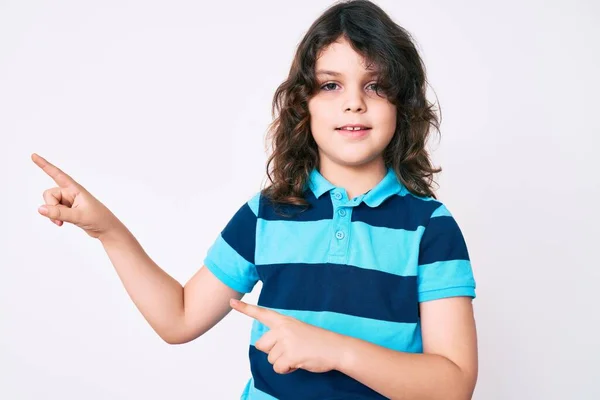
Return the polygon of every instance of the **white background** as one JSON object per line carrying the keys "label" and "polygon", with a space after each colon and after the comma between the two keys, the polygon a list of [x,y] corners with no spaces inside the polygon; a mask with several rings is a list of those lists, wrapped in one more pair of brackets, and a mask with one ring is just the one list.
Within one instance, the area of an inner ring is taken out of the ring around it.
{"label": "white background", "polygon": [[[37,213],[44,190],[55,185],[29,158],[34,151],[64,169],[102,201],[130,228],[152,258],[183,284],[199,269],[209,246],[240,205],[261,188],[265,180],[264,134],[270,121],[271,96],[287,74],[296,46],[312,22],[332,3],[328,1],[177,2],[171,1],[1,1],[0,6],[0,205],[0,399],[238,399],[250,373],[247,355],[251,319],[233,312],[205,336],[183,346],[168,345],[150,328],[129,298],[100,243],[70,224],[59,228]],[[442,140],[432,142],[434,163],[443,167],[438,195],[458,220],[468,243],[477,282],[476,315],[479,335],[480,375],[474,399],[600,399],[598,284],[600,277],[598,255],[600,186],[598,182],[598,120],[600,8],[594,1],[384,1],[377,3],[413,35],[426,64],[432,101],[439,101],[442,109]],[[245,298],[254,304],[261,285]]]}

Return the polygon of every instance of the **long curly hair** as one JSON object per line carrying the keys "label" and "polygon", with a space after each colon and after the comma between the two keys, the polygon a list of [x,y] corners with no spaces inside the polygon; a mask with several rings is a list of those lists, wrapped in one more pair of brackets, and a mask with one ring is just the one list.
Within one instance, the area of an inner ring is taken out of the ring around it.
{"label": "long curly hair", "polygon": [[392,166],[398,178],[410,192],[420,196],[436,198],[432,186],[434,174],[442,171],[433,167],[426,148],[431,126],[439,132],[440,119],[436,116],[434,107],[426,98],[426,78],[425,67],[409,33],[395,22],[378,6],[368,0],[350,0],[336,3],[325,11],[310,27],[298,46],[287,79],[277,88],[273,98],[272,109],[273,122],[269,126],[266,137],[267,148],[271,150],[266,167],[267,176],[271,183],[260,192],[273,202],[280,205],[309,206],[303,195],[312,168],[319,168],[318,147],[311,133],[308,100],[318,92],[318,82],[315,75],[315,64],[321,50],[341,38],[346,38],[355,51],[365,58],[368,65],[375,65],[379,71],[377,93],[382,92],[397,109],[396,128],[392,140],[382,153],[387,168]]}

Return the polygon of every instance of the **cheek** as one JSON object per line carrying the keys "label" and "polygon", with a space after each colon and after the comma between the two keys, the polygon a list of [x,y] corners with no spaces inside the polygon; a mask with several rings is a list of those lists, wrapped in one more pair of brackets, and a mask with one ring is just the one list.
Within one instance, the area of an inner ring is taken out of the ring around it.
{"label": "cheek", "polygon": [[395,130],[397,114],[397,111],[395,107],[386,107],[386,109],[382,111],[382,120],[386,126],[388,130]]}
{"label": "cheek", "polygon": [[325,105],[322,105],[317,102],[313,102],[308,104],[308,109],[310,116],[310,126],[314,133],[319,134],[319,133],[323,134],[330,131],[334,125],[334,120],[330,113]]}
{"label": "cheek", "polygon": [[381,132],[382,136],[381,137],[383,141],[389,142],[392,138],[394,134],[396,129],[397,115],[397,111],[395,106],[389,107],[391,106],[387,105],[380,110],[381,114],[380,115],[381,119],[380,119],[382,131]]}
{"label": "cheek", "polygon": [[316,99],[314,99],[308,103],[308,107],[309,113],[311,117],[311,120],[318,122],[324,121],[323,120],[325,115],[326,106]]}
{"label": "cheek", "polygon": [[378,110],[383,119],[387,120],[390,123],[395,123],[397,111],[396,107],[392,104],[388,102],[384,103],[386,104],[381,104],[381,106]]}

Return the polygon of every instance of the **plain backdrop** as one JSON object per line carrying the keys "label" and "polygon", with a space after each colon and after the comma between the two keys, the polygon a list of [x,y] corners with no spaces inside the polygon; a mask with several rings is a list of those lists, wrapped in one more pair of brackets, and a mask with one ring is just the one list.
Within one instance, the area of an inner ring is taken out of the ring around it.
{"label": "plain backdrop", "polygon": [[[312,22],[333,2],[327,1],[105,1],[101,2],[1,0],[0,15],[0,399],[237,399],[250,376],[247,350],[252,320],[233,312],[203,337],[184,345],[166,345],[148,325],[129,298],[100,243],[70,224],[59,228],[37,213],[43,191],[56,185],[29,158],[35,151],[70,174],[104,203],[129,227],[152,258],[183,285],[201,266],[207,250],[239,206],[260,189],[265,180],[265,137],[274,90],[286,77],[296,46]],[[594,1],[381,1],[377,3],[413,35],[427,67],[430,100],[439,102],[442,112],[441,139],[430,142],[434,163],[443,167],[438,196],[454,214],[467,240],[477,283],[475,310],[479,336],[480,372],[474,399],[600,399],[599,292],[600,186],[598,108],[600,57],[600,6]],[[261,284],[245,299],[255,304]]]}

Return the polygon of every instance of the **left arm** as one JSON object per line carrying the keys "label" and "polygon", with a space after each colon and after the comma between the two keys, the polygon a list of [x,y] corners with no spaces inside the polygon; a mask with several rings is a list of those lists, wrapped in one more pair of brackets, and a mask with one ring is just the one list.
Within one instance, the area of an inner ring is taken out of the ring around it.
{"label": "left arm", "polygon": [[319,373],[337,370],[351,377],[381,394],[392,399],[407,400],[466,400],[471,398],[476,383],[478,367],[476,331],[471,298],[467,295],[420,302],[423,355],[396,351],[365,341],[308,324],[268,309],[232,299],[230,304],[234,309],[255,319],[266,325],[269,329],[255,344],[256,348],[268,354],[268,360],[278,374],[291,373],[298,369]]}
{"label": "left arm", "polygon": [[478,369],[477,339],[471,297],[452,297],[420,303],[423,354],[408,353],[396,351],[365,341],[347,336],[339,335],[336,341],[339,356],[336,369],[391,399],[425,399],[464,400],[471,399],[477,379]]}

